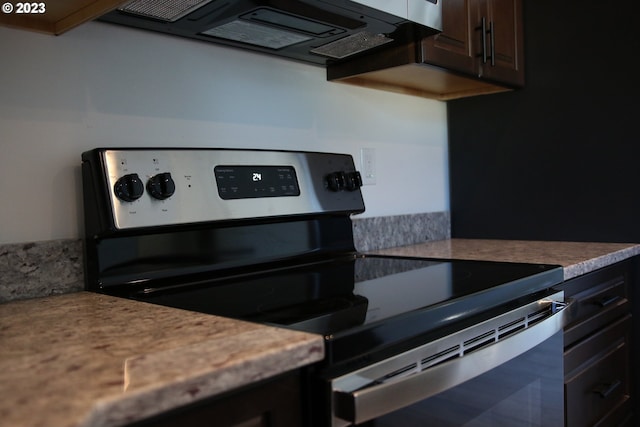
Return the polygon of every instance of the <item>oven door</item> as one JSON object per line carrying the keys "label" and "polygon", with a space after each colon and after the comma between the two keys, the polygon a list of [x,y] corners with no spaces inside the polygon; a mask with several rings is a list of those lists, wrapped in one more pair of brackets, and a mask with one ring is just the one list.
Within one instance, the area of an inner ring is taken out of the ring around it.
{"label": "oven door", "polygon": [[332,427],[338,427],[354,425],[407,427],[431,425],[436,426],[564,426],[563,369],[563,341],[562,330],[567,312],[563,294],[559,292],[541,300],[530,303],[401,354],[331,380],[332,408]]}

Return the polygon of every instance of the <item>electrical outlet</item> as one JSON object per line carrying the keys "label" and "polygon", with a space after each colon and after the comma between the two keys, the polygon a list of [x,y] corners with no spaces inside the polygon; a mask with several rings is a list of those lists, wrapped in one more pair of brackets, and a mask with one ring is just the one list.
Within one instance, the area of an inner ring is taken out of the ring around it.
{"label": "electrical outlet", "polygon": [[361,148],[360,153],[360,170],[362,178],[363,185],[376,185],[376,168],[375,149],[371,148]]}

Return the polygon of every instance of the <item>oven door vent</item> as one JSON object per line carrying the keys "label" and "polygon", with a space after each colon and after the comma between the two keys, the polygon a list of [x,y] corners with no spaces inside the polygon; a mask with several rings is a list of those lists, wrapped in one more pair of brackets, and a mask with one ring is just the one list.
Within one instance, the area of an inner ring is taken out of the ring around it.
{"label": "oven door vent", "polygon": [[[438,352],[439,346],[428,346],[424,349],[427,354],[422,356],[419,362],[411,363],[372,381],[377,384],[383,383],[393,379],[423,371],[431,367],[465,355],[472,352],[495,343],[509,336],[525,329],[552,315],[555,311],[551,305],[547,304],[543,309],[534,311],[525,315],[516,314],[516,320],[509,317],[505,319],[501,317],[492,319],[487,326],[492,329],[482,331],[482,327],[478,325],[441,339],[447,343],[453,341],[454,345]],[[471,338],[463,339],[470,334]]]}
{"label": "oven door vent", "polygon": [[422,359],[421,361],[421,365],[423,369],[426,367],[432,366],[436,364],[441,363],[456,357],[459,357],[460,349],[460,345],[456,345],[447,349],[431,355]]}

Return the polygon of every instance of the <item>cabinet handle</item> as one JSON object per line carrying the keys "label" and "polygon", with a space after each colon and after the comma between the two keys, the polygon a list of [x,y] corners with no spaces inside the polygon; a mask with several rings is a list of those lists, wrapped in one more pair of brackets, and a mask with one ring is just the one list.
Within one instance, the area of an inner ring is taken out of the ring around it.
{"label": "cabinet handle", "polygon": [[[475,28],[481,32],[482,53],[476,56],[481,56],[483,64],[486,64],[489,58],[491,59],[491,66],[495,66],[495,42],[494,23],[492,22],[489,23],[489,29],[487,29],[487,21],[485,17],[481,17],[481,26]],[[487,34],[489,34],[490,52],[489,56],[487,53]]]}
{"label": "cabinet handle", "polygon": [[614,303],[620,299],[621,299],[619,296],[615,295],[613,296],[606,296],[598,300],[594,301],[594,303],[602,308],[606,307]]}
{"label": "cabinet handle", "polygon": [[490,50],[491,66],[495,66],[495,37],[494,26],[494,22],[492,21],[489,26],[490,38]]}
{"label": "cabinet handle", "polygon": [[486,18],[482,16],[481,22],[481,26],[476,28],[476,30],[480,30],[481,32],[482,53],[478,56],[482,56],[482,60],[483,64],[486,64],[487,60],[486,37],[487,31]]}
{"label": "cabinet handle", "polygon": [[621,385],[621,381],[620,380],[616,380],[612,383],[604,383],[597,386],[592,390],[592,392],[598,394],[601,398],[605,399],[606,398],[615,390]]}

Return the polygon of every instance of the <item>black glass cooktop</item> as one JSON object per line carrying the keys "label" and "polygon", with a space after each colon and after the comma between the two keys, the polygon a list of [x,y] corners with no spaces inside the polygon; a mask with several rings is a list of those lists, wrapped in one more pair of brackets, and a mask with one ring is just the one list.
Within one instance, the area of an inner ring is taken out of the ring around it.
{"label": "black glass cooktop", "polygon": [[486,311],[548,289],[562,281],[562,269],[558,266],[454,260],[444,260],[360,255],[348,256],[312,264],[225,278],[219,278],[167,289],[148,289],[129,296],[136,299],[173,307],[285,327],[321,334],[325,337],[328,360],[333,363],[360,356],[367,352],[382,350]]}

